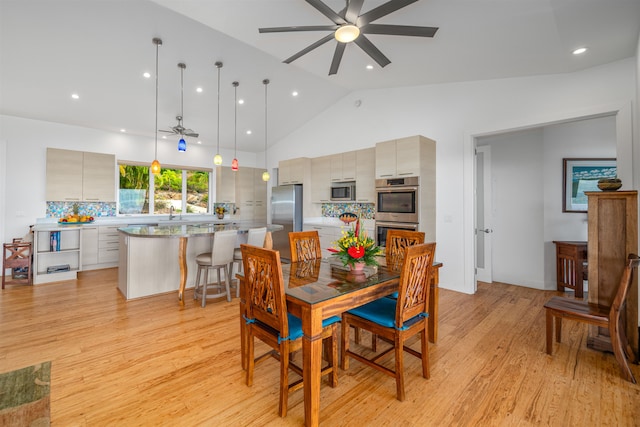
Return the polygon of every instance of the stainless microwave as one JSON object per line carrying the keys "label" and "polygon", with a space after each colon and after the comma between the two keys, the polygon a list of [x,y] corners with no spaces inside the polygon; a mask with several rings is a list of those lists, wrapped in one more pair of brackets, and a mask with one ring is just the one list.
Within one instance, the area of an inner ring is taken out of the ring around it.
{"label": "stainless microwave", "polygon": [[356,199],[356,195],[355,182],[335,182],[331,184],[331,195],[330,199],[333,201],[353,201]]}

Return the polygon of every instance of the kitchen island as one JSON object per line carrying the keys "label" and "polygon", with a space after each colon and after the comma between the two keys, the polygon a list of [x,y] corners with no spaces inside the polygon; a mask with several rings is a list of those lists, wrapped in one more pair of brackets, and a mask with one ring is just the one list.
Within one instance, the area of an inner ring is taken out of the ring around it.
{"label": "kitchen island", "polygon": [[189,275],[189,271],[197,272],[195,259],[198,254],[211,251],[211,237],[218,231],[233,229],[238,231],[238,244],[245,240],[248,229],[266,226],[269,232],[276,232],[282,230],[282,226],[260,223],[187,223],[175,225],[168,224],[158,225],[137,225],[119,228],[119,279],[118,288],[126,299],[138,298],[167,292],[178,291],[178,300],[184,305],[184,289],[195,285],[195,274]]}

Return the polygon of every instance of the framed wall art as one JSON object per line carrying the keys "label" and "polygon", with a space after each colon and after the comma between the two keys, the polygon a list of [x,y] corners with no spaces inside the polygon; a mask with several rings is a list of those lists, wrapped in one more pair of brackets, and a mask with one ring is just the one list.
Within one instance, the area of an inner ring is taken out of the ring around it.
{"label": "framed wall art", "polygon": [[588,202],[585,192],[590,191],[600,191],[597,185],[599,179],[606,178],[616,178],[617,174],[616,162],[616,158],[563,158],[563,212],[587,212]]}

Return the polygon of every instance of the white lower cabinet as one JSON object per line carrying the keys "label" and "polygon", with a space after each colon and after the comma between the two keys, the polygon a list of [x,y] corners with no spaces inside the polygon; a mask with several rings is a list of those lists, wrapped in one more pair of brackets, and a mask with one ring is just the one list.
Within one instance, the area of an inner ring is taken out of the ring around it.
{"label": "white lower cabinet", "polygon": [[98,262],[100,266],[99,268],[105,268],[117,266],[119,257],[119,237],[118,226],[103,226],[99,228],[98,255]]}
{"label": "white lower cabinet", "polygon": [[66,280],[77,279],[77,273],[81,268],[81,227],[70,226],[69,228],[57,227],[53,227],[42,230],[37,230],[34,235],[34,284],[38,284]]}

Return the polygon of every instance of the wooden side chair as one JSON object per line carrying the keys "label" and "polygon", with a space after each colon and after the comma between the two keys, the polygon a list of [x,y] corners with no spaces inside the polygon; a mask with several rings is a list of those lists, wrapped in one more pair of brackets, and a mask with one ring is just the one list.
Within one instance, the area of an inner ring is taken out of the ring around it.
{"label": "wooden side chair", "polygon": [[[280,254],[276,251],[242,244],[241,249],[244,268],[244,282],[247,298],[245,315],[247,340],[246,359],[246,385],[252,386],[255,365],[271,356],[280,361],[279,415],[285,418],[287,411],[288,393],[303,387],[302,378],[289,384],[289,368],[302,377],[302,368],[290,361],[290,353],[301,349],[303,333],[301,319],[287,312]],[[325,351],[329,345],[328,363],[321,371],[322,376],[329,375],[329,382],[332,387],[337,387],[337,324],[341,319],[335,316],[324,320],[322,338],[325,342]],[[254,354],[254,337],[259,339],[270,346],[272,350],[256,358]]]}
{"label": "wooden side chair", "polygon": [[[19,239],[14,239],[12,243],[3,243],[3,254],[2,289],[5,289],[5,283],[24,283],[30,285],[32,284],[32,242],[24,242]],[[11,281],[7,282],[5,277],[6,269],[11,269]],[[19,269],[20,273],[16,274]]]}
{"label": "wooden side chair", "polygon": [[[428,331],[427,322],[430,286],[436,242],[407,247],[400,278],[398,299],[381,298],[342,314],[341,364],[343,369],[349,369],[349,356],[396,379],[397,399],[401,401],[405,400],[404,375],[404,351],[422,360],[422,376],[429,379]],[[390,348],[369,358],[350,350],[348,329],[351,325],[368,330],[393,345]],[[378,360],[391,352],[395,352],[395,370],[379,364]],[[405,345],[406,339],[420,334],[421,351],[419,352]]]}
{"label": "wooden side chair", "polygon": [[[260,227],[258,228],[250,228],[247,233],[247,244],[253,246],[264,247],[266,239],[267,231],[267,227]],[[238,265],[237,271],[238,273],[242,272],[242,257],[240,247],[234,249],[232,268],[231,266],[231,277],[234,277],[233,266]],[[240,297],[240,289],[239,284],[236,289],[236,297]]]}
{"label": "wooden side chair", "polygon": [[318,231],[289,232],[289,240],[291,256],[291,262],[304,261],[322,258],[322,255]]}
{"label": "wooden side chair", "polygon": [[402,268],[404,254],[406,247],[424,243],[425,237],[425,232],[412,231],[389,229],[387,233],[385,251],[385,256],[388,267],[399,269]]}
{"label": "wooden side chair", "polygon": [[636,380],[628,364],[627,358],[631,354],[622,322],[621,312],[626,300],[629,289],[633,282],[633,273],[640,263],[640,259],[637,255],[631,254],[624,269],[617,292],[610,307],[601,306],[572,298],[553,296],[544,306],[546,310],[546,350],[548,354],[552,355],[553,339],[553,324],[555,318],[555,334],[557,342],[561,342],[562,320],[567,319],[574,320],[601,327],[608,328],[615,357],[622,371],[622,376],[627,380],[635,384]]}

